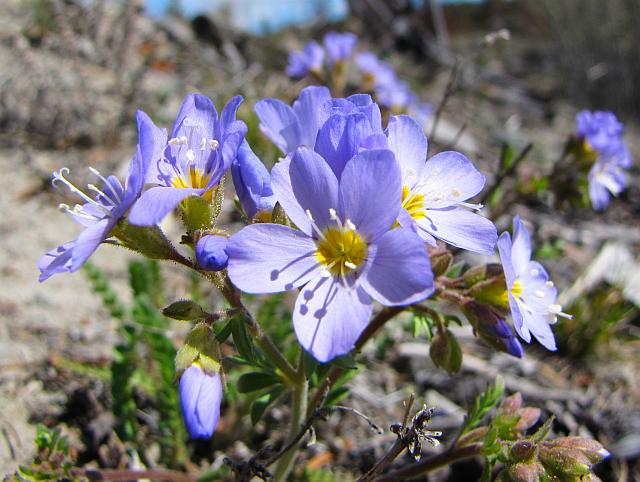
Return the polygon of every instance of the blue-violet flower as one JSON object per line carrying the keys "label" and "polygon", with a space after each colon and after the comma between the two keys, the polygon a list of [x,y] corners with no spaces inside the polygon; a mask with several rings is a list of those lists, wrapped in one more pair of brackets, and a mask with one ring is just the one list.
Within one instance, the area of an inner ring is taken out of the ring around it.
{"label": "blue-violet flower", "polygon": [[351,351],[371,316],[371,297],[384,305],[405,305],[424,299],[433,292],[433,277],[428,256],[421,239],[408,229],[391,229],[399,211],[401,198],[400,170],[391,152],[387,150],[364,150],[347,163],[339,179],[326,161],[317,153],[306,147],[299,147],[286,164],[282,160],[273,171],[272,182],[279,202],[298,230],[275,224],[254,224],[246,227],[229,239],[227,250],[229,257],[228,273],[231,280],[239,289],[251,293],[273,293],[301,288],[296,303],[293,318],[295,332],[302,346],[322,363]]}
{"label": "blue-violet flower", "polygon": [[222,396],[222,384],[219,374],[207,374],[197,361],[186,369],[180,377],[179,386],[179,399],[184,422],[190,437],[194,439],[209,439],[214,431],[219,419]]}
{"label": "blue-violet flower", "polygon": [[198,94],[188,94],[184,101],[175,122],[169,140],[164,129],[160,129],[151,123],[155,146],[148,159],[143,160],[149,165],[146,178],[147,183],[156,185],[145,192],[132,208],[129,219],[132,224],[150,226],[157,224],[189,195],[201,196],[211,202],[214,188],[230,167],[236,156],[247,129],[245,123],[235,119],[237,109],[243,99],[239,96],[234,97],[224,108],[219,117],[214,105],[208,97]]}
{"label": "blue-violet flower", "polygon": [[513,219],[513,240],[508,232],[502,233],[497,243],[505,274],[508,299],[516,330],[520,337],[527,342],[531,342],[531,333],[544,346],[550,350],[556,350],[555,338],[550,326],[556,322],[558,316],[572,318],[562,311],[562,307],[556,303],[557,291],[544,268],[540,263],[531,260],[532,246],[529,232],[518,216]]}

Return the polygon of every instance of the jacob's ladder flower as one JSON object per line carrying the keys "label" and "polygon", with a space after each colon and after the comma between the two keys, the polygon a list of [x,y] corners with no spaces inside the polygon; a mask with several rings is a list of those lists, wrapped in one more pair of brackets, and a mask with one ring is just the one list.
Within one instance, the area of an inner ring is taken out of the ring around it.
{"label": "jacob's ladder flower", "polygon": [[222,385],[219,373],[210,374],[205,372],[199,362],[194,362],[182,373],[179,383],[179,399],[184,422],[190,437],[194,439],[207,439],[211,437],[219,420],[222,395]]}
{"label": "jacob's ladder flower", "polygon": [[465,202],[481,191],[485,183],[485,178],[463,154],[452,151],[440,153],[427,160],[427,139],[421,127],[410,117],[402,115],[392,117],[386,131],[389,149],[394,153],[402,171],[402,206],[398,220],[401,225],[415,230],[428,243],[435,246],[435,237],[457,247],[484,254],[492,254],[497,240],[497,230],[491,221],[473,212],[483,206]]}
{"label": "jacob's ladder flower", "polygon": [[200,196],[211,202],[213,191],[236,157],[238,149],[246,132],[246,124],[235,119],[237,109],[242,100],[240,96],[234,97],[224,108],[219,116],[211,100],[201,94],[190,94],[185,99],[174,124],[171,137],[167,138],[166,131],[157,127],[151,122],[152,132],[158,146],[145,161],[149,166],[146,178],[147,183],[156,185],[145,192],[131,210],[129,221],[133,224],[144,226],[151,226],[158,223],[188,196]]}
{"label": "jacob's ladder flower", "polygon": [[497,243],[505,274],[508,300],[517,333],[527,342],[531,342],[531,333],[544,346],[550,350],[556,350],[556,344],[554,335],[550,325],[556,322],[558,316],[572,318],[562,311],[562,307],[556,303],[557,291],[544,268],[540,263],[531,260],[532,251],[530,234],[518,216],[513,219],[513,240],[508,232],[503,232]]}
{"label": "jacob's ladder flower", "polygon": [[296,303],[293,318],[295,332],[302,346],[322,363],[351,351],[371,316],[371,297],[384,305],[404,305],[419,301],[433,292],[433,279],[429,259],[421,239],[408,229],[391,229],[400,207],[401,189],[399,167],[389,150],[365,150],[346,163],[339,179],[323,157],[308,148],[302,147],[296,150],[289,162],[281,161],[273,171],[273,185],[279,202],[298,229],[272,224],[255,224],[246,227],[228,239],[229,277],[238,288],[248,293],[273,293],[301,288]]}
{"label": "jacob's ladder flower", "polygon": [[92,184],[88,184],[88,193],[77,187],[67,179],[69,169],[63,168],[53,174],[52,184],[65,186],[82,200],[84,204],[76,204],[73,208],[63,204],[62,208],[71,215],[73,219],[85,228],[76,240],[64,244],[42,256],[38,263],[40,274],[39,281],[44,281],[54,274],[64,272],[73,272],[80,268],[94,252],[101,243],[111,236],[113,229],[140,196],[144,183],[150,153],[155,150],[155,140],[150,129],[151,121],[143,112],[138,111],[137,118],[139,141],[136,154],[132,158],[124,187],[115,176],[104,177],[95,169],[89,168],[102,182],[101,188]]}

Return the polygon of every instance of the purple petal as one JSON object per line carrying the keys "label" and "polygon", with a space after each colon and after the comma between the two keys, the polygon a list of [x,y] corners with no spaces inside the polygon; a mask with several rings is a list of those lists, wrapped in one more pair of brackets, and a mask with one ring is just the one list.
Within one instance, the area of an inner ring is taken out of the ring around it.
{"label": "purple petal", "polygon": [[218,116],[215,106],[209,98],[201,94],[192,93],[187,95],[184,100],[174,124],[171,137],[173,138],[178,137],[183,134],[189,137],[190,133],[189,131],[191,126],[197,125],[201,133],[210,136],[214,134]]}
{"label": "purple petal", "polygon": [[260,121],[260,130],[285,154],[291,152],[297,148],[301,143],[301,133],[298,119],[294,111],[291,107],[277,99],[263,99],[256,103],[254,109]]}
{"label": "purple petal", "polygon": [[511,289],[515,281],[517,276],[514,269],[512,261],[512,244],[511,237],[509,232],[503,232],[500,236],[497,242],[497,245],[503,268],[505,275],[507,288]]}
{"label": "purple petal", "polygon": [[513,218],[513,241],[511,253],[511,259],[517,277],[526,273],[531,259],[531,249],[532,245],[529,232],[526,227],[522,222],[519,216]]}
{"label": "purple petal", "polygon": [[71,271],[71,262],[72,252],[71,250],[75,243],[75,241],[71,241],[60,246],[48,252],[39,259],[37,266],[40,272],[39,282],[43,282],[53,275],[59,273]]}
{"label": "purple petal", "polygon": [[462,208],[447,208],[435,210],[426,209],[426,218],[417,219],[418,228],[427,232],[433,236],[457,247],[479,253],[489,255],[493,254],[498,236],[496,228],[489,219]]}
{"label": "purple petal", "polygon": [[273,224],[255,224],[246,227],[229,238],[226,251],[229,256],[228,273],[232,282],[241,290],[250,293],[272,293],[291,290],[304,284],[318,275],[320,270],[319,263],[315,255],[316,247],[312,239],[304,234],[285,226]]}
{"label": "purple petal", "polygon": [[309,218],[298,202],[293,192],[291,181],[290,170],[291,160],[293,152],[273,166],[271,173],[272,188],[279,203],[285,211],[290,220],[302,231],[311,237],[313,230]]}
{"label": "purple petal", "polygon": [[315,151],[322,156],[331,167],[335,174],[339,179],[347,162],[358,153],[361,142],[374,133],[366,116],[360,113],[354,113],[346,116],[341,114],[332,115],[321,128],[318,134],[315,147]]}
{"label": "purple petal", "polygon": [[523,309],[524,324],[533,336],[546,348],[551,351],[556,351],[557,349],[555,338],[552,329],[546,316],[535,313],[530,313]]}
{"label": "purple petal", "polygon": [[459,152],[447,151],[438,154],[428,160],[424,166],[421,177],[422,186],[418,191],[425,196],[425,204],[428,208],[437,209],[451,206],[464,201],[474,196],[481,191],[485,183],[485,176],[479,172],[467,158]]}
{"label": "purple petal", "polygon": [[521,310],[518,304],[512,295],[509,293],[508,295],[509,303],[516,331],[520,337],[528,343],[530,343],[531,339],[531,334],[526,323],[525,324],[524,316],[525,312]]}
{"label": "purple petal", "polygon": [[397,228],[384,234],[372,248],[369,254],[372,260],[363,275],[361,283],[366,292],[377,301],[386,306],[405,305],[421,301],[433,293],[434,289],[434,281],[429,258],[424,242],[413,232],[407,229]]}
{"label": "purple petal", "polygon": [[395,155],[401,169],[403,184],[407,185],[409,188],[413,188],[416,183],[421,177],[422,168],[424,168],[427,157],[428,142],[423,130],[413,119],[405,115],[391,117],[387,126],[388,147]]}
{"label": "purple petal", "polygon": [[207,375],[199,366],[192,365],[185,370],[180,379],[179,388],[180,405],[184,421],[191,438],[209,439],[214,431],[219,419],[222,394],[222,386],[219,374]]}
{"label": "purple petal", "polygon": [[142,226],[152,226],[161,222],[167,214],[177,207],[180,202],[190,195],[201,195],[204,191],[203,189],[181,188],[158,186],[145,191],[133,206],[130,212],[128,220],[132,224]]}
{"label": "purple petal", "polygon": [[139,153],[134,158],[131,163],[128,176],[127,187],[139,194],[145,182],[153,183],[157,183],[162,176],[158,169],[158,165],[163,155],[163,151],[167,142],[167,134],[166,129],[161,129],[156,126],[146,113],[138,109],[136,116],[138,133]]}
{"label": "purple petal", "polygon": [[349,288],[342,285],[333,278],[318,278],[306,285],[299,294],[295,306],[293,318],[294,329],[300,343],[314,358],[323,363],[351,351],[356,341],[366,326],[371,315],[371,303],[369,297],[361,287]]}
{"label": "purple petal", "polygon": [[218,139],[222,139],[228,130],[233,128],[234,123],[236,123],[236,114],[239,107],[243,100],[242,96],[238,95],[229,100],[221,112],[219,121],[216,125],[217,129],[214,136]]}
{"label": "purple petal", "polygon": [[305,146],[314,148],[318,131],[320,127],[320,120],[319,111],[322,105],[332,97],[328,88],[324,86],[310,86],[303,89],[300,93],[299,97],[293,104],[292,108],[296,115],[300,131],[299,144]]}
{"label": "purple petal", "polygon": [[[290,163],[289,172],[293,193],[299,206],[304,212],[309,211],[318,227],[322,229],[331,222],[330,209],[336,209],[338,205],[338,181],[327,163],[317,154],[307,147],[301,147],[296,150]],[[282,205],[287,213],[287,207]]]}
{"label": "purple petal", "polygon": [[75,271],[80,268],[95,251],[101,242],[107,238],[115,222],[112,218],[104,218],[93,225],[85,229],[79,236],[71,249],[72,262],[71,262],[70,271]]}
{"label": "purple petal", "polygon": [[354,223],[359,233],[374,239],[390,229],[397,217],[401,206],[401,185],[400,170],[391,150],[371,150],[362,152],[347,163],[340,181],[340,215],[343,220],[349,219]]}
{"label": "purple petal", "polygon": [[238,155],[231,168],[232,176],[235,189],[241,204],[245,212],[250,219],[254,217],[258,212],[266,211],[271,212],[276,202],[276,197],[271,187],[271,178],[266,168],[259,158],[254,154],[249,145],[245,140],[238,150]]}
{"label": "purple petal", "polygon": [[383,133],[382,124],[382,118],[379,106],[373,100],[369,94],[355,94],[348,97],[347,100],[356,106],[358,110],[366,116],[372,128],[375,133]]}

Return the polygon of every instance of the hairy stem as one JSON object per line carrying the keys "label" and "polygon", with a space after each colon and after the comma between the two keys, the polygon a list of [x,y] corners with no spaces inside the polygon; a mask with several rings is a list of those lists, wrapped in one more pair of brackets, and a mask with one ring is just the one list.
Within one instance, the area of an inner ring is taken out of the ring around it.
{"label": "hairy stem", "polygon": [[300,364],[298,372],[302,373],[302,377],[294,387],[292,391],[292,403],[291,420],[289,434],[290,439],[298,439],[281,457],[276,464],[274,475],[274,481],[277,482],[285,481],[293,467],[298,449],[301,437],[297,437],[305,421],[307,412],[308,389],[308,385],[307,381],[304,377],[303,356],[300,356]]}

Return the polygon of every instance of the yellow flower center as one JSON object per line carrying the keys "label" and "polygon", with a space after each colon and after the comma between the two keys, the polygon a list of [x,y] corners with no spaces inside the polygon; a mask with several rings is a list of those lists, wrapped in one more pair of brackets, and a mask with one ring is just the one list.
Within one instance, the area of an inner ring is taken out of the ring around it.
{"label": "yellow flower center", "polygon": [[424,206],[424,195],[417,193],[412,192],[408,186],[404,185],[402,191],[402,207],[409,212],[413,219],[418,220],[426,217]]}
{"label": "yellow flower center", "polygon": [[320,240],[317,246],[316,257],[321,264],[333,275],[344,275],[354,270],[364,262],[367,254],[367,246],[363,238],[355,230],[330,227],[325,230],[323,234],[324,238]]}
{"label": "yellow flower center", "polygon": [[[173,178],[171,183],[173,187],[180,188],[196,188],[200,189],[206,187],[212,175],[208,174],[201,170],[193,166],[190,166],[188,174],[188,179],[183,175],[177,176]],[[213,188],[204,193],[202,197],[208,202],[212,202]]]}
{"label": "yellow flower center", "polygon": [[511,289],[511,293],[515,298],[519,298],[522,294],[523,293],[521,280],[517,279],[516,279]]}

